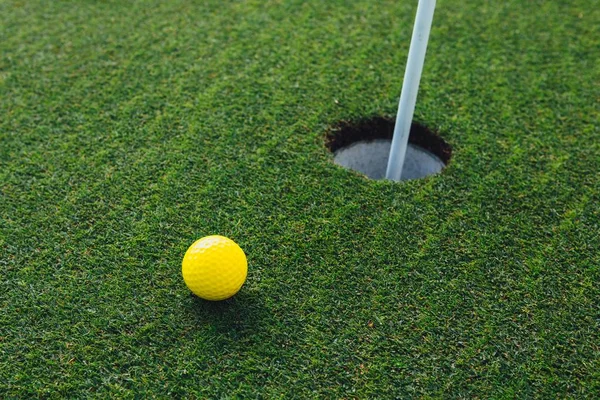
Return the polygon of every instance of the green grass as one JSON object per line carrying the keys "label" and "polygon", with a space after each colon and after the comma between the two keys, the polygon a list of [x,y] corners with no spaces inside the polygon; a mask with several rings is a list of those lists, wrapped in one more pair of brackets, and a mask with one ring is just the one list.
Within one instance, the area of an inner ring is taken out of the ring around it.
{"label": "green grass", "polygon": [[[334,165],[324,145],[326,130],[340,121],[395,114],[417,1],[188,1],[0,1],[0,398],[60,397],[347,398],[465,397],[470,398],[598,398],[600,394],[600,1],[594,0],[553,1],[440,1],[436,12],[415,118],[440,132],[455,150],[449,167],[439,176],[400,184],[372,181]],[[217,233],[237,240],[249,257],[249,278],[241,292],[230,301],[214,305],[192,297],[179,275],[182,255],[195,238]]]}

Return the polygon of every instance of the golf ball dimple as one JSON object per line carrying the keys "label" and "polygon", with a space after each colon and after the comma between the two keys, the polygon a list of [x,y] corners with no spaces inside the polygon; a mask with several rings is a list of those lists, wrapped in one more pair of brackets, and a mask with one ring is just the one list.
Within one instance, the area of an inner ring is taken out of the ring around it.
{"label": "golf ball dimple", "polygon": [[202,238],[193,243],[185,253],[182,263],[182,274],[187,287],[195,294],[204,299],[213,301],[226,299],[237,293],[246,280],[247,272],[247,261],[245,253],[234,241],[222,236],[214,235]]}

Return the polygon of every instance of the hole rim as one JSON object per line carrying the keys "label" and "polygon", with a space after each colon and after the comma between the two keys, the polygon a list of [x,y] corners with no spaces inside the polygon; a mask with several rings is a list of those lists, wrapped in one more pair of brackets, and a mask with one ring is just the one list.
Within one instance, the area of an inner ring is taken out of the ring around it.
{"label": "hole rim", "polygon": [[[348,147],[358,142],[367,142],[380,139],[391,140],[393,135],[395,120],[389,117],[381,116],[368,117],[352,121],[343,121],[339,122],[329,129],[325,137],[325,147],[333,154],[340,149]],[[445,141],[438,132],[431,129],[421,122],[413,121],[409,135],[409,143],[428,151],[439,158],[444,164],[444,169],[447,167],[452,157],[452,146]]]}

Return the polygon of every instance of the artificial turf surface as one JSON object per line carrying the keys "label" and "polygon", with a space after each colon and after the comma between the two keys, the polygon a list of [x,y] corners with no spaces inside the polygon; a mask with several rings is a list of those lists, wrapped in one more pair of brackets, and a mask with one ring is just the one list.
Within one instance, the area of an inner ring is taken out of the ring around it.
{"label": "artificial turf surface", "polygon": [[[600,393],[600,126],[600,2],[596,0],[553,1],[440,1],[437,6],[415,119],[440,133],[453,149],[452,161],[442,175],[405,183],[376,182],[333,165],[324,137],[336,123],[395,114],[417,1],[53,1],[0,1],[0,398],[50,397],[356,398],[447,397],[516,398],[598,397]],[[217,233],[236,240],[249,256],[249,279],[232,300],[214,304],[193,297],[179,276],[182,256],[194,239]]]}

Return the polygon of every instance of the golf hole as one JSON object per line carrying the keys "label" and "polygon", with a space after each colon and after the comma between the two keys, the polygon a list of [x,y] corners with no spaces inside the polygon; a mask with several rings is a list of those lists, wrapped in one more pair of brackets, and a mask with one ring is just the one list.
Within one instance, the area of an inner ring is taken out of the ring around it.
{"label": "golf hole", "polygon": [[[353,123],[343,122],[329,132],[326,139],[327,148],[334,154],[334,163],[342,167],[359,172],[374,180],[385,179],[388,159],[394,127],[394,120],[380,117]],[[450,160],[451,154],[451,147],[438,135],[423,125],[414,122],[411,127],[401,180],[418,179],[440,173]]]}

